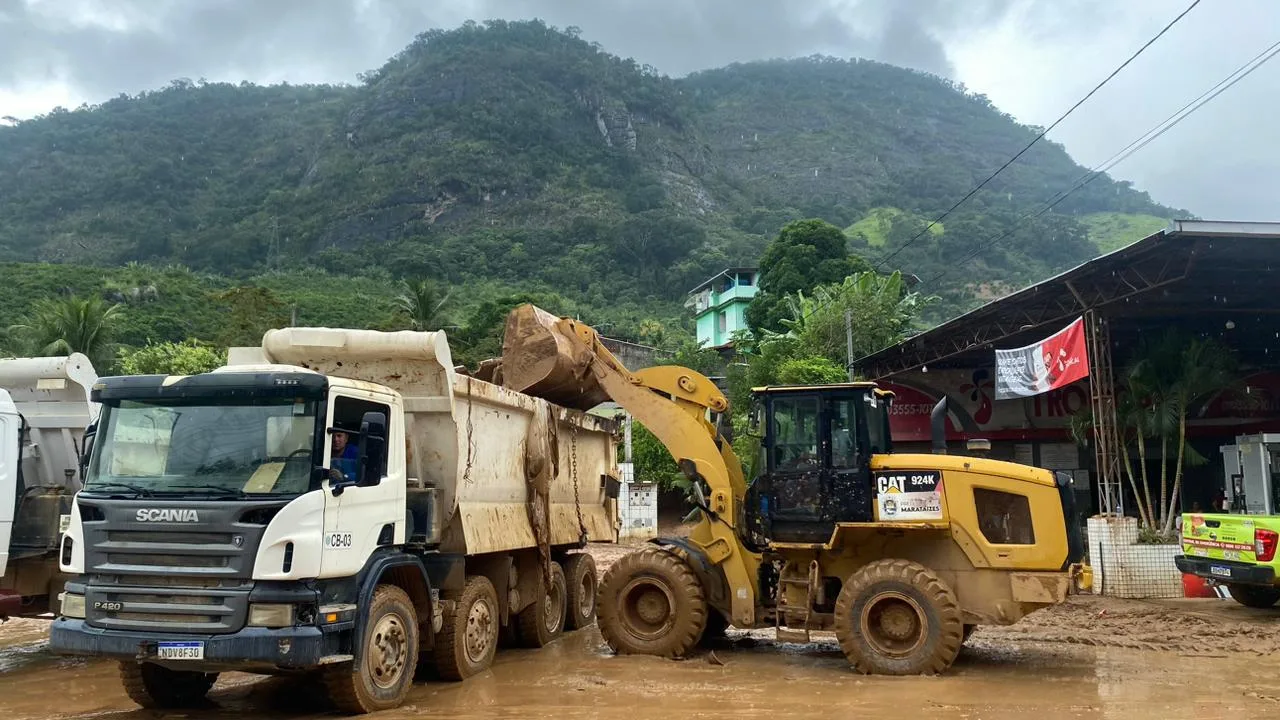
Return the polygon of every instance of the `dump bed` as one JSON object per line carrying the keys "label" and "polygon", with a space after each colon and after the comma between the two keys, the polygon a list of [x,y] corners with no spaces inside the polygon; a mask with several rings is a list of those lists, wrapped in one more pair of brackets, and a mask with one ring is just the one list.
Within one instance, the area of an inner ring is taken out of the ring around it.
{"label": "dump bed", "polygon": [[617,530],[616,423],[455,372],[444,332],[390,332],[321,328],[289,328],[266,333],[259,357],[237,348],[230,363],[266,362],[299,366],[332,376],[384,385],[398,392],[404,402],[409,505],[414,508],[416,493],[434,494],[442,550],[470,555],[533,547],[537,544],[531,517],[541,517],[535,488],[546,487],[551,546],[576,544],[583,535],[592,542],[614,542]]}

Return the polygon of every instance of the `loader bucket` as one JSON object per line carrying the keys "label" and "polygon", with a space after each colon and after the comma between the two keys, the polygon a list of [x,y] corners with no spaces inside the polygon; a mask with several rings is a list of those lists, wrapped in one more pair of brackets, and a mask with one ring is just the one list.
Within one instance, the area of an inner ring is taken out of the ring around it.
{"label": "loader bucket", "polygon": [[591,370],[592,354],[575,351],[574,341],[558,328],[562,320],[530,303],[514,308],[508,316],[504,332],[501,375],[503,385],[510,389],[547,400],[559,406],[586,411],[609,399]]}

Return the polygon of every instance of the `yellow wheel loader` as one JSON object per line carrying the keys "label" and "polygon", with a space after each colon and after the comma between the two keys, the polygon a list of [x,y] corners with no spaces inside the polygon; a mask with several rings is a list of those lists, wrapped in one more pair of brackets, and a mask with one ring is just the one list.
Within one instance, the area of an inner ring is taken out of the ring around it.
{"label": "yellow wheel loader", "polygon": [[889,419],[893,395],[869,383],[755,388],[749,426],[754,452],[750,482],[725,433],[729,407],[725,396],[706,376],[682,367],[661,366],[630,372],[606,349],[590,327],[523,305],[508,317],[500,374],[503,385],[583,410],[610,398],[657,436],[693,483],[701,518],[689,537],[665,537],[619,560],[605,574],[599,586],[598,619],[602,635],[614,652],[675,657],[688,653],[705,636],[725,629],[775,627],[779,642],[808,642],[812,631],[833,631],[852,666],[862,673],[901,675],[945,672],[974,627],[985,624],[1010,625],[1034,610],[1064,601],[1083,553],[1069,475],[991,459],[946,455],[941,433],[946,401],[934,410],[934,454],[898,454],[893,451]]}

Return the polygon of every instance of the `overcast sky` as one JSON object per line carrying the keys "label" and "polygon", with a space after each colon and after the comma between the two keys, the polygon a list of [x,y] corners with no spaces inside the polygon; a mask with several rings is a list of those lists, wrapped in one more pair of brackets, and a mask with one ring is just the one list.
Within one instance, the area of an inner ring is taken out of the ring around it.
{"label": "overcast sky", "polygon": [[[580,26],[585,38],[673,75],[753,59],[824,54],[868,57],[945,75],[981,93],[1023,122],[1048,125],[1189,4],[1188,0],[497,0],[0,0],[0,116],[31,117],[61,105],[68,107],[158,87],[177,77],[223,81],[354,82],[356,73],[377,67],[425,28],[455,26],[468,19],[540,17],[554,26]],[[1268,64],[1112,171],[1165,203],[1211,219],[1280,220],[1275,201],[1280,183],[1280,58]],[[1097,165],[1280,38],[1280,0],[1203,0],[1197,8],[1050,135],[1084,165]]]}

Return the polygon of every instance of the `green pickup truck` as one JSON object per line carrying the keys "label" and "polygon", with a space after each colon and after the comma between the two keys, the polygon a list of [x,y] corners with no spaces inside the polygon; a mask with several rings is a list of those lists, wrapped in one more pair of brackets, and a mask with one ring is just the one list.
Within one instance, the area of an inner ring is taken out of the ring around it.
{"label": "green pickup truck", "polygon": [[1176,556],[1175,563],[1181,572],[1212,580],[1227,587],[1233,599],[1245,606],[1255,608],[1270,608],[1280,600],[1280,560],[1277,556],[1277,546],[1280,541],[1280,516],[1194,513],[1182,515],[1182,555]]}

